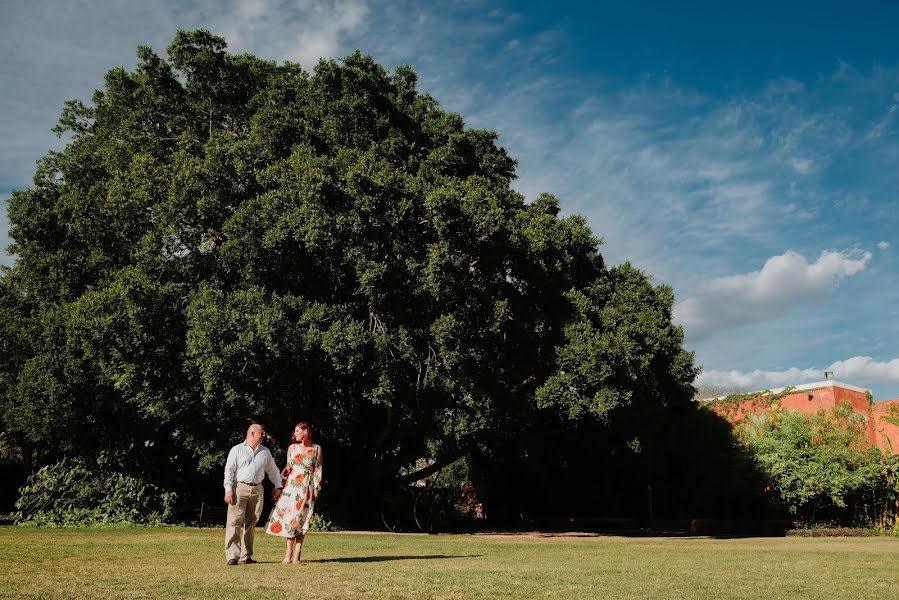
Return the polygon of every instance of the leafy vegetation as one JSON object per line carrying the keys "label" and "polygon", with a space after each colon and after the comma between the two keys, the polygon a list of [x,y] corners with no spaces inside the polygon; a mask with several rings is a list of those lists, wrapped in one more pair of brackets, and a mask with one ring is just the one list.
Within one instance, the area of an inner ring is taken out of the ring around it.
{"label": "leafy vegetation", "polygon": [[822,526],[817,526],[813,527],[796,528],[788,530],[785,534],[789,537],[872,537],[881,535],[881,531],[874,528],[866,527],[844,527]]}
{"label": "leafy vegetation", "polygon": [[871,516],[867,506],[885,482],[882,457],[878,449],[869,445],[865,436],[866,423],[863,416],[853,411],[850,403],[842,403],[831,411],[821,411],[814,415],[782,410],[771,410],[749,417],[736,427],[736,433],[750,451],[768,481],[768,491],[793,515],[806,525],[821,520],[861,523]]}
{"label": "leafy vegetation", "polygon": [[163,492],[153,485],[133,477],[105,469],[102,465],[88,463],[82,459],[64,459],[39,469],[21,489],[17,505],[19,523],[42,526],[80,526],[142,524],[153,525],[164,523],[172,517],[176,496],[170,492]]}
{"label": "leafy vegetation", "polygon": [[[191,510],[217,489],[225,454],[253,419],[268,425],[277,455],[294,419],[310,419],[328,456],[328,489],[322,506],[343,519],[361,518],[371,491],[420,479],[465,456],[472,456],[474,476],[496,506],[509,488],[499,476],[509,464],[533,473],[564,461],[553,450],[534,442],[549,425],[559,436],[655,440],[663,429],[666,411],[689,405],[696,370],[671,315],[673,293],[628,264],[608,269],[598,250],[600,242],[579,216],[561,217],[558,199],[544,194],[529,203],[511,188],[516,166],[491,131],[466,128],[462,116],[441,110],[435,99],[416,90],[416,74],[406,66],[389,73],[364,54],[319,63],[311,75],[300,66],[227,53],[225,40],[202,30],[176,33],[166,59],[141,46],[135,70],[112,69],[90,102],[68,101],[56,129],[69,143],[40,160],[31,189],[13,192],[8,211],[15,265],[0,278],[0,411],[4,431],[30,464],[88,464],[100,447],[108,451],[110,471],[150,486],[163,497],[177,490],[181,510]],[[424,458],[422,470],[399,473]]]}
{"label": "leafy vegetation", "polygon": [[776,393],[770,390],[766,390],[755,392],[737,392],[731,393],[721,398],[709,398],[701,400],[705,405],[711,408],[717,408],[727,414],[731,414],[741,406],[747,404],[755,410],[778,406],[781,399],[795,392],[795,386],[789,386]]}

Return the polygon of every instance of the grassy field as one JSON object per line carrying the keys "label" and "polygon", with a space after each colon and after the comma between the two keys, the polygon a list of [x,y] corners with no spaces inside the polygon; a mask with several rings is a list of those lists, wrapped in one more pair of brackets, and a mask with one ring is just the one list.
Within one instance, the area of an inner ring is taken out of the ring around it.
{"label": "grassy field", "polygon": [[768,600],[784,598],[899,598],[899,538],[738,538],[734,539],[606,536],[392,535],[345,533],[309,534],[301,566],[281,565],[282,541],[258,533],[256,555],[261,564],[230,567],[223,564],[223,530],[178,528],[107,530],[51,530],[0,526],[0,598],[303,598],[597,598],[762,598]]}

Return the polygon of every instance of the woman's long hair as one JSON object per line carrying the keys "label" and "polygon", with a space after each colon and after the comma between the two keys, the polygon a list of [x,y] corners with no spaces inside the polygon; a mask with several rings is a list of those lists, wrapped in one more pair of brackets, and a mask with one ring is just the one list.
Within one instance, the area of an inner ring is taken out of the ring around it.
{"label": "woman's long hair", "polygon": [[290,440],[290,444],[295,444],[302,443],[303,440],[297,439],[295,431],[298,426],[305,425],[307,428],[306,445],[312,445],[313,441],[312,436],[312,429],[310,424],[306,421],[301,421],[296,423],[293,429]]}

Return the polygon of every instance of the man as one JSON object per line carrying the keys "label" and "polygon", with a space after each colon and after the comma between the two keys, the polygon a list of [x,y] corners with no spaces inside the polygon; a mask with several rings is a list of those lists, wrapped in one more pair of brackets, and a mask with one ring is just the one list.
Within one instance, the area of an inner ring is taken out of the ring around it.
{"label": "man", "polygon": [[[228,505],[225,535],[225,552],[228,565],[251,564],[256,562],[253,558],[253,546],[255,527],[263,508],[262,482],[266,474],[274,484],[273,500],[277,501],[280,495],[282,485],[280,472],[268,448],[261,445],[264,435],[264,428],[258,424],[253,424],[248,429],[245,441],[231,448],[227,460],[224,473],[224,500]],[[241,528],[243,528],[243,543],[241,543]]]}

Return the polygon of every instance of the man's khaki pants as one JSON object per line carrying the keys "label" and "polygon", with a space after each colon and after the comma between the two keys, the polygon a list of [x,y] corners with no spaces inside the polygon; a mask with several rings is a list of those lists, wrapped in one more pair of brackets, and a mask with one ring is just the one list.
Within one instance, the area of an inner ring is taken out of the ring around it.
{"label": "man's khaki pants", "polygon": [[[254,486],[243,483],[237,483],[234,493],[234,503],[228,506],[225,534],[225,544],[226,560],[236,559],[243,562],[253,557],[253,547],[255,528],[257,522],[260,518],[263,506],[263,487],[261,483]],[[241,531],[243,527],[243,543],[241,543]]]}

